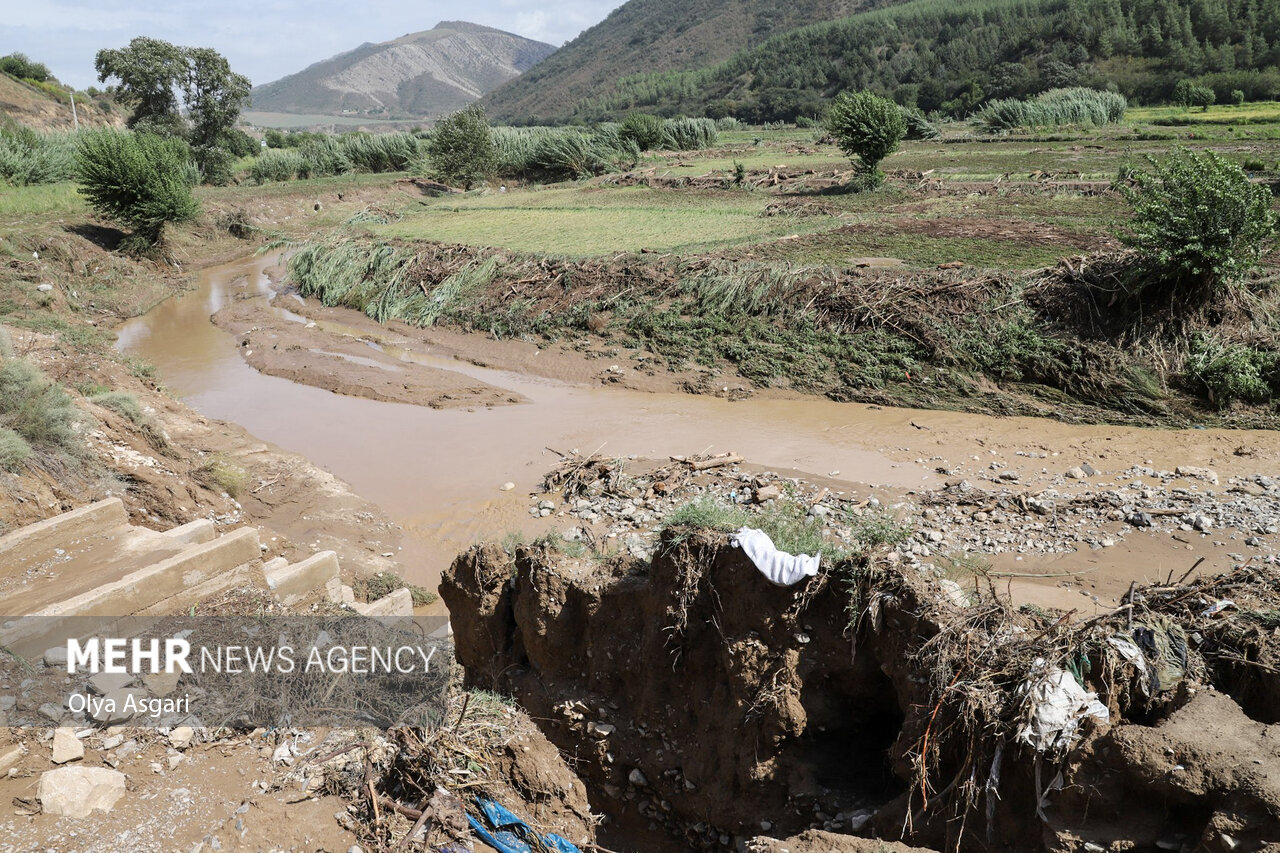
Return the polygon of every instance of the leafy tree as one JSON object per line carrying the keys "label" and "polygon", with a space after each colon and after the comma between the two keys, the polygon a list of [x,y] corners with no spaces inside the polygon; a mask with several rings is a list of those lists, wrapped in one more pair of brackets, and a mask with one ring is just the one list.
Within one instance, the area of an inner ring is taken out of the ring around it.
{"label": "leafy tree", "polygon": [[844,153],[877,185],[883,178],[878,169],[879,163],[897,148],[907,131],[906,122],[899,107],[892,101],[865,91],[841,93],[835,100],[826,117],[826,127]]}
{"label": "leafy tree", "polygon": [[433,172],[439,179],[448,183],[460,182],[466,190],[494,173],[496,155],[487,118],[482,107],[472,105],[443,119],[436,125],[426,146],[427,155]]}
{"label": "leafy tree", "polygon": [[1215,102],[1215,94],[1211,88],[1197,84],[1190,80],[1184,79],[1176,83],[1173,93],[1173,102],[1178,105],[1189,108],[1195,106],[1201,107],[1205,110]]}
{"label": "leafy tree", "polygon": [[161,244],[166,223],[190,220],[198,213],[199,207],[191,192],[196,177],[191,165],[189,147],[183,140],[149,133],[107,130],[82,132],[77,138],[77,156],[80,191],[99,214],[127,225],[135,232],[121,246],[128,251],[142,251]]}
{"label": "leafy tree", "polygon": [[18,52],[0,58],[0,71],[21,79],[34,80],[38,82],[45,82],[49,80],[51,75],[47,67],[43,64],[32,60],[22,53]]}
{"label": "leafy tree", "polygon": [[1164,283],[1187,301],[1203,305],[1235,288],[1260,260],[1265,242],[1276,233],[1277,217],[1271,210],[1269,189],[1251,183],[1241,167],[1210,151],[1197,152],[1177,147],[1162,163],[1148,157],[1153,171],[1133,173],[1133,186],[1124,190],[1134,212],[1129,231],[1120,235],[1123,242],[1136,249],[1145,262],[1154,283]]}
{"label": "leafy tree", "polygon": [[[100,50],[94,59],[100,82],[114,77],[120,81],[118,92],[134,109],[127,123],[131,129],[184,138],[190,142],[197,163],[209,183],[225,183],[230,177],[231,145],[228,139],[243,107],[248,103],[251,86],[247,77],[232,72],[226,59],[210,48],[180,47],[158,39],[137,36],[126,48]],[[179,111],[179,91],[186,114]]]}

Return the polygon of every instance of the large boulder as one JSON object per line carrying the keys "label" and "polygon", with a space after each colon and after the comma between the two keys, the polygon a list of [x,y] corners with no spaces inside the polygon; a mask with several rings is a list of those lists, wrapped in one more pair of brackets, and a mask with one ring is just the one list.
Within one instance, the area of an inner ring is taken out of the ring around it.
{"label": "large boulder", "polygon": [[88,817],[95,810],[110,811],[126,792],[126,778],[124,774],[111,769],[76,766],[69,766],[47,771],[41,775],[37,790],[37,797],[45,814],[80,818]]}

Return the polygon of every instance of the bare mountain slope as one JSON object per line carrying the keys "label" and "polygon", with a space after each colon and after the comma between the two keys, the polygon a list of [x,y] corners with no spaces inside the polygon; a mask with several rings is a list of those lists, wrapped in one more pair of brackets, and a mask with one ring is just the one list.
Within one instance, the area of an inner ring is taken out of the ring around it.
{"label": "bare mountain slope", "polygon": [[454,111],[478,99],[482,94],[515,77],[555,50],[553,46],[487,27],[464,22],[441,22],[435,28],[379,44],[367,44],[313,65],[300,72],[253,89],[253,109],[265,111],[335,115],[350,112],[396,116],[432,117]]}

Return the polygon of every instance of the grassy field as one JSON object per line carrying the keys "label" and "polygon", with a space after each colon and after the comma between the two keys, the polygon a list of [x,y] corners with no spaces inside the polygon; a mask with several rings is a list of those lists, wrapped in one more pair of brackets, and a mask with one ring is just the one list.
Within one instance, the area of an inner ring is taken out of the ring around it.
{"label": "grassy field", "polygon": [[691,193],[675,190],[567,185],[546,189],[522,189],[458,199],[449,197],[411,207],[404,221],[371,229],[378,235],[461,243],[474,246],[498,246],[521,251],[578,257],[639,250],[688,252],[712,250],[749,241],[768,240],[831,226],[818,219],[801,221],[761,216],[771,197],[764,194],[731,190]]}

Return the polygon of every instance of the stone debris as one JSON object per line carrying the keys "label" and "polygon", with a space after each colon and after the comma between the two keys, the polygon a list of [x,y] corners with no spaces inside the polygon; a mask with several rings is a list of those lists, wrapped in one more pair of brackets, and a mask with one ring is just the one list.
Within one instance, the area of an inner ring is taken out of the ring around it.
{"label": "stone debris", "polygon": [[41,775],[37,790],[37,798],[44,812],[48,814],[79,818],[86,818],[94,811],[111,811],[126,792],[126,776],[121,772],[105,768],[70,766],[47,771]]}
{"label": "stone debris", "polygon": [[54,764],[63,764],[84,758],[85,749],[83,744],[70,728],[60,727],[55,730],[52,742],[52,752],[51,759]]}

